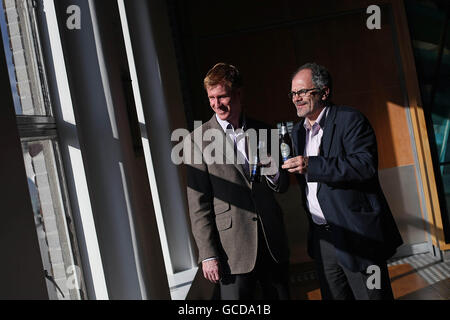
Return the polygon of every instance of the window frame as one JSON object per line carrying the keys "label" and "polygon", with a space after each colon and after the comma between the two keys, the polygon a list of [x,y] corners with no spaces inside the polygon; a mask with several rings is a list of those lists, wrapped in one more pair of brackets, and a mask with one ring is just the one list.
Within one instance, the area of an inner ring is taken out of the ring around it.
{"label": "window frame", "polygon": [[[51,161],[54,165],[53,170],[57,179],[52,188],[59,188],[59,194],[51,196],[53,202],[55,197],[60,197],[62,218],[65,223],[63,227],[68,239],[68,248],[70,252],[62,255],[69,255],[75,266],[79,269],[76,275],[79,279],[80,286],[75,294],[71,294],[70,297],[81,300],[87,299],[87,293],[82,268],[81,257],[70,202],[69,194],[65,177],[58,132],[50,97],[49,89],[40,38],[36,11],[37,2],[33,0],[20,0],[14,2],[18,17],[23,18],[18,20],[19,35],[21,41],[28,41],[29,46],[23,45],[23,56],[31,56],[31,61],[27,61],[27,67],[22,67],[26,70],[29,83],[35,86],[32,95],[32,103],[34,111],[44,110],[45,115],[33,114],[23,114],[21,95],[18,89],[16,93],[20,100],[14,99],[14,108],[16,116],[16,122],[21,145],[39,141],[48,141],[52,149],[53,157]],[[9,71],[9,77],[13,98],[15,91],[14,84],[18,85],[16,66],[13,59],[14,53],[12,48],[10,28],[6,11],[12,8],[6,8],[6,2],[3,0],[0,9],[1,18],[6,27],[1,29],[4,46],[6,61],[10,71],[13,67],[13,72]],[[49,299],[58,299],[55,293],[48,290]],[[41,256],[44,271],[45,270],[44,257]],[[46,281],[48,288],[50,288],[49,281]],[[51,282],[51,277],[45,277]],[[32,70],[32,76],[28,70]],[[7,34],[3,34],[5,30]]]}

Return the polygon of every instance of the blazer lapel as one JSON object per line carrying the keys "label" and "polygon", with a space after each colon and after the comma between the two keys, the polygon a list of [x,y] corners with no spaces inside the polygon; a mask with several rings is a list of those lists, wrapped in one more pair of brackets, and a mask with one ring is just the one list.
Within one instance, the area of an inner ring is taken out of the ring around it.
{"label": "blazer lapel", "polygon": [[[323,128],[324,133],[322,137],[320,148],[320,156],[327,157],[328,158],[331,146],[335,128],[336,106],[329,106],[329,110],[327,115],[325,121]],[[306,138],[306,131],[303,126],[305,119],[303,118],[294,128],[292,135],[293,142],[294,146],[294,151],[296,156],[300,155],[304,155],[305,142]],[[318,182],[318,188],[317,192],[319,192],[322,184]],[[302,176],[302,180],[304,180],[304,176]]]}
{"label": "blazer lapel", "polygon": [[303,119],[298,123],[297,123],[292,132],[292,137],[294,150],[294,154],[295,156],[302,155],[304,154],[305,140],[306,134],[305,130],[303,126],[305,119]]}
{"label": "blazer lapel", "polygon": [[323,129],[324,132],[322,138],[320,151],[320,155],[326,157],[330,156],[329,155],[330,149],[334,133],[335,127],[336,107],[334,106],[329,106],[330,110],[328,111],[328,115],[326,116],[325,123]]}
{"label": "blazer lapel", "polygon": [[[323,134],[321,143],[320,148],[320,156],[327,157],[329,156],[329,154],[334,134],[335,127],[336,107],[334,106],[329,106],[329,110],[325,120],[325,123],[323,127]],[[318,183],[317,193],[318,192],[319,192],[321,188],[322,184],[323,183]]]}

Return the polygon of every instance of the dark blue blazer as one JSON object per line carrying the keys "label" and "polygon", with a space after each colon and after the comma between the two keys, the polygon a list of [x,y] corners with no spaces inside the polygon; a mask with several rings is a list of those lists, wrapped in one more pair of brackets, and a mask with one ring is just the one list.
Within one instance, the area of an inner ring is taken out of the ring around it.
{"label": "dark blue blazer", "polygon": [[[349,107],[331,105],[323,126],[323,134],[319,156],[309,157],[307,176],[309,182],[318,182],[317,196],[324,215],[332,230],[332,237],[339,262],[350,270],[357,271],[365,270],[370,265],[387,260],[395,253],[397,247],[403,243],[399,232],[380,185],[378,175],[378,157],[376,139],[374,132],[369,122],[361,112]],[[306,132],[303,125],[303,119],[293,127],[292,136],[295,155],[304,155],[304,150]],[[297,175],[302,192],[303,204],[311,224],[311,216],[307,208],[305,190],[306,182],[305,175]],[[314,258],[311,238],[312,234],[311,227],[308,236],[308,254]]]}

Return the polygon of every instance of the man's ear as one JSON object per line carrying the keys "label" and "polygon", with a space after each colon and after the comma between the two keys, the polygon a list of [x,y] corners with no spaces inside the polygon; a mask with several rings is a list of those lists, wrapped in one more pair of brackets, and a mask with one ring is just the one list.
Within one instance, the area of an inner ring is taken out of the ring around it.
{"label": "man's ear", "polygon": [[330,93],[330,89],[327,87],[326,86],[323,90],[322,97],[320,98],[324,101],[326,101],[329,97]]}

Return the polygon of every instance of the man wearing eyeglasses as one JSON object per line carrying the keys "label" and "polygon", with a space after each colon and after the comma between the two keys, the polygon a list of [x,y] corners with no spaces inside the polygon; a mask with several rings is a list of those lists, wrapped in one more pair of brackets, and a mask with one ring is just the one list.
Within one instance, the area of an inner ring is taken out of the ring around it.
{"label": "man wearing eyeglasses", "polygon": [[323,299],[330,300],[361,300],[392,300],[393,296],[386,262],[395,252],[397,247],[403,243],[401,237],[381,188],[378,176],[378,154],[375,134],[368,120],[358,111],[349,107],[333,105],[330,100],[332,89],[331,75],[325,67],[312,63],[308,63],[299,68],[293,76],[290,97],[301,120],[293,128],[292,135],[295,157],[284,162],[282,168],[296,174],[301,188],[304,207],[310,223],[308,235],[308,253],[314,259]]}

